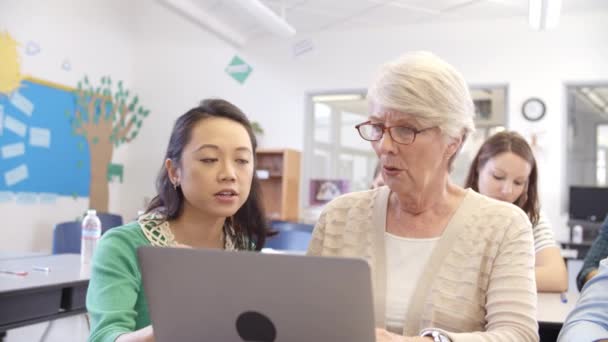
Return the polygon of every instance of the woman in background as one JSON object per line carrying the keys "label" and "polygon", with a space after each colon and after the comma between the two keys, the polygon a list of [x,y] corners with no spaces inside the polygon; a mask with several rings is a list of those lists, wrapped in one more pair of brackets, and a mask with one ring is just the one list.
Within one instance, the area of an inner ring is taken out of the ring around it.
{"label": "woman in background", "polygon": [[530,147],[524,138],[516,132],[505,132],[497,133],[485,141],[480,148],[471,165],[465,184],[465,188],[471,188],[483,195],[517,205],[527,214],[532,224],[535,252],[535,270],[537,290],[541,292],[562,292],[567,290],[568,284],[568,277],[566,267],[559,248],[554,239],[552,230],[547,219],[540,212],[540,207],[538,197],[538,174],[536,161]]}
{"label": "woman in background", "polygon": [[137,259],[136,249],[141,246],[156,246],[209,248],[231,250],[261,250],[264,244],[267,230],[260,198],[260,188],[254,172],[256,141],[249,121],[239,109],[227,101],[216,99],[202,101],[200,106],[192,109],[177,119],[173,128],[165,157],[156,185],[158,194],[151,202],[145,214],[139,217],[138,221],[108,231],[100,241],[94,256],[87,298],[87,309],[91,319],[91,329],[89,341],[117,342],[140,341],[155,341],[142,284],[142,278]]}

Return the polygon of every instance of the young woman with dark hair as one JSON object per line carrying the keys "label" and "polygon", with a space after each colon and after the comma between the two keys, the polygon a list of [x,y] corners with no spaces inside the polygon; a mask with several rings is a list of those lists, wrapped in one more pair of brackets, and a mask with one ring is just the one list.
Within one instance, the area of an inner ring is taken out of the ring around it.
{"label": "young woman with dark hair", "polygon": [[538,196],[538,176],[537,165],[532,150],[524,138],[518,132],[498,132],[486,140],[480,148],[471,165],[465,184],[465,188],[470,188],[482,194],[495,199],[515,204],[525,212],[532,223],[535,246],[535,269],[537,290],[544,292],[561,292],[566,290],[568,281],[566,268],[558,246],[554,240],[552,231],[548,221],[540,212],[540,208]]}
{"label": "young woman with dark hair", "polygon": [[265,242],[267,227],[260,197],[260,187],[255,172],[256,141],[249,121],[239,109],[227,101],[216,99],[206,100],[177,119],[172,131],[164,161],[157,180],[157,195],[151,202],[145,213],[135,222],[111,230],[101,239],[93,260],[92,274],[87,295],[87,307],[91,320],[91,333],[88,341],[154,341],[153,332],[143,291],[141,275],[137,261],[136,251],[138,247],[148,245],[156,246],[206,248],[233,250],[261,250]]}

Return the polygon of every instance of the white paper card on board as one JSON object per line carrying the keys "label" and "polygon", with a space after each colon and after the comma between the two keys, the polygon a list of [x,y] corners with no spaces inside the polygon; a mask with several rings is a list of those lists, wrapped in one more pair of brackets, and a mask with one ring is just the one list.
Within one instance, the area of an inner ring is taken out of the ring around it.
{"label": "white paper card on board", "polygon": [[34,110],[34,106],[32,102],[22,95],[17,91],[15,91],[11,96],[10,100],[13,105],[18,109],[25,114],[29,116],[31,116]]}
{"label": "white paper card on board", "polygon": [[17,135],[23,137],[25,136],[27,127],[24,123],[15,118],[11,116],[7,115],[4,122],[4,126],[7,130],[11,131]]}
{"label": "white paper card on board", "polygon": [[16,157],[25,154],[25,145],[22,143],[14,143],[16,144],[11,144],[2,146],[1,151],[2,158],[5,159]]}
{"label": "white paper card on board", "polygon": [[6,172],[5,171],[4,177],[5,175],[5,181],[7,186],[12,186],[28,178],[28,170],[26,165],[24,164],[23,164],[19,166]]}
{"label": "white paper card on board", "polygon": [[51,138],[51,134],[50,130],[45,128],[31,127],[30,130],[30,138],[29,142],[31,146],[43,147],[48,148],[50,147]]}

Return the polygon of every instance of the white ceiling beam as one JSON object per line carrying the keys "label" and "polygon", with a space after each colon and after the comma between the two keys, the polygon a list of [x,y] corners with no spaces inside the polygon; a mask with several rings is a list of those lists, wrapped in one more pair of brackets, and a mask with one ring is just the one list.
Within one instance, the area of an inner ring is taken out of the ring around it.
{"label": "white ceiling beam", "polygon": [[190,0],[158,0],[163,4],[183,16],[208,30],[230,44],[237,47],[242,47],[247,41],[247,37],[246,37],[240,33],[208,13],[207,11],[201,8]]}
{"label": "white ceiling beam", "polygon": [[543,30],[556,28],[558,24],[561,11],[562,0],[529,0],[529,23],[532,28],[536,30]]}
{"label": "white ceiling beam", "polygon": [[258,0],[236,0],[232,5],[242,9],[255,18],[261,26],[264,26],[268,30],[276,35],[284,37],[290,37],[296,35],[296,30],[282,18]]}

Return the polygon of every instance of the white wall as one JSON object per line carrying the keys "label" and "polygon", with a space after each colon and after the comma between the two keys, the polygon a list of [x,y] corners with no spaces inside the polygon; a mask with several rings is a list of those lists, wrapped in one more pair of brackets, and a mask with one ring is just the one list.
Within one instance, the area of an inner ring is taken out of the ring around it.
{"label": "white wall", "polygon": [[[541,202],[561,240],[567,236],[560,213],[566,200],[565,168],[566,162],[565,130],[566,125],[565,82],[608,80],[608,24],[605,15],[563,17],[558,30],[547,32],[534,32],[529,29],[525,18],[519,18],[481,22],[462,22],[429,24],[400,29],[366,30],[312,35],[315,50],[298,58],[289,57],[289,43],[278,48],[270,42],[255,48],[255,59],[263,61],[264,67],[286,70],[287,84],[299,95],[290,104],[289,115],[303,122],[304,108],[302,104],[304,93],[311,90],[362,87],[366,85],[379,64],[410,50],[426,49],[434,52],[456,66],[471,85],[509,84],[508,120],[510,128],[519,131],[529,138],[532,133],[539,133],[540,148],[536,150],[541,176]],[[546,103],[548,112],[545,118],[537,123],[526,122],[520,113],[521,104],[530,96],[541,97]],[[303,132],[294,132],[287,144],[303,141]],[[279,130],[279,126],[271,126],[270,131]],[[286,112],[274,112],[278,116]]]}
{"label": "white wall", "polygon": [[[304,133],[305,97],[306,92],[340,89],[365,88],[378,65],[407,51],[422,49],[433,51],[460,69],[471,85],[509,84],[508,121],[510,127],[529,137],[533,133],[539,133],[539,147],[536,151],[541,174],[541,198],[544,209],[550,217],[560,239],[567,237],[561,215],[566,196],[565,173],[566,154],[565,139],[565,82],[608,80],[608,15],[563,16],[558,30],[547,32],[534,32],[529,29],[525,17],[490,21],[436,23],[400,28],[321,33],[309,35],[314,45],[314,51],[298,57],[291,56],[291,46],[297,39],[282,41],[272,39],[255,41],[239,51],[219,41],[202,29],[157,6],[147,6],[139,10],[147,15],[139,20],[136,84],[152,108],[155,116],[164,118],[148,122],[142,136],[133,146],[128,172],[142,172],[136,184],[130,182],[124,188],[145,189],[146,193],[153,194],[152,182],[167,140],[169,124],[190,105],[205,97],[222,95],[240,106],[254,119],[260,121],[267,132],[264,145],[271,147],[287,146],[303,150]],[[223,69],[236,52],[255,68],[245,85],[239,85],[224,74]],[[539,123],[528,123],[520,114],[521,103],[531,96],[543,98],[548,108],[547,116]],[[172,29],[167,31],[155,26],[153,22],[164,22]]]}
{"label": "white wall", "polygon": [[[6,31],[21,44],[21,73],[72,87],[86,74],[94,81],[98,81],[102,75],[109,75],[116,79],[122,79],[128,86],[133,78],[133,50],[132,25],[130,21],[132,5],[118,0],[86,1],[57,0],[53,1],[17,0],[0,0],[0,31]],[[29,205],[17,204],[13,201],[0,203],[0,215],[3,219],[3,239],[0,239],[0,250],[29,251],[50,251],[53,225],[59,222],[72,220],[85,211],[88,205],[88,199],[79,199],[75,200],[70,197],[58,197],[57,202],[52,204],[35,204]],[[111,184],[110,191],[111,211],[120,211],[121,198],[118,198],[117,184]],[[35,41],[40,47],[40,54],[28,56],[24,51],[29,41]],[[114,160],[120,162],[128,152],[123,146],[115,151]],[[71,71],[65,71],[61,66],[66,59],[71,63]]]}
{"label": "white wall", "polygon": [[[261,145],[301,148],[302,134],[301,130],[302,114],[294,114],[294,106],[299,108],[304,106],[302,94],[290,84],[291,80],[281,67],[273,67],[254,57],[247,48],[237,50],[194,24],[171,12],[156,2],[142,4],[137,10],[136,24],[137,48],[135,56],[135,84],[141,99],[151,110],[150,116],[144,123],[139,138],[129,144],[129,160],[125,167],[125,183],[122,187],[123,200],[122,210],[133,212],[140,208],[145,197],[151,197],[155,194],[154,181],[163,161],[172,125],[177,117],[198,104],[203,98],[222,97],[235,103],[253,120],[258,120],[266,131]],[[239,84],[223,71],[236,53],[254,68],[244,85]]]}
{"label": "white wall", "polygon": [[[154,195],[154,179],[161,164],[171,126],[175,118],[204,98],[215,96],[225,97],[241,107],[252,119],[260,121],[267,133],[263,142],[264,147],[290,147],[302,150],[304,137],[305,93],[314,91],[365,88],[379,64],[410,50],[425,49],[433,51],[459,68],[471,85],[509,84],[509,126],[528,136],[533,132],[540,132],[540,148],[537,152],[541,171],[541,191],[543,205],[555,227],[561,225],[560,214],[565,192],[565,97],[564,82],[608,80],[608,26],[605,15],[563,17],[558,30],[549,32],[531,32],[524,18],[477,22],[435,23],[401,28],[319,33],[305,36],[312,38],[315,50],[298,57],[291,56],[292,46],[296,39],[285,41],[269,39],[254,41],[238,51],[194,24],[186,21],[155,2],[137,2],[133,17],[124,13],[123,4],[116,1],[85,3],[63,0],[63,4],[28,1],[5,1],[1,3],[0,23],[21,41],[34,39],[42,43],[46,55],[43,62],[24,59],[24,69],[38,76],[65,83],[74,83],[84,72],[94,75],[110,73],[131,82],[141,101],[151,112],[138,138],[118,152],[125,164],[125,184],[112,187],[111,209],[128,217],[142,207],[144,198]],[[73,217],[87,205],[83,202],[57,212],[54,207],[20,226],[41,230],[46,233],[21,232],[21,228],[12,228],[10,247],[38,249],[49,245],[50,227],[61,216]],[[548,106],[548,115],[540,123],[528,123],[520,116],[519,107],[530,95],[542,98]],[[223,70],[236,53],[255,68],[243,86],[227,76]],[[2,204],[0,214],[15,220],[31,216],[32,209]],[[70,56],[74,68],[70,75],[64,75],[52,64],[62,59],[64,54]],[[565,235],[558,228],[558,238]]]}

